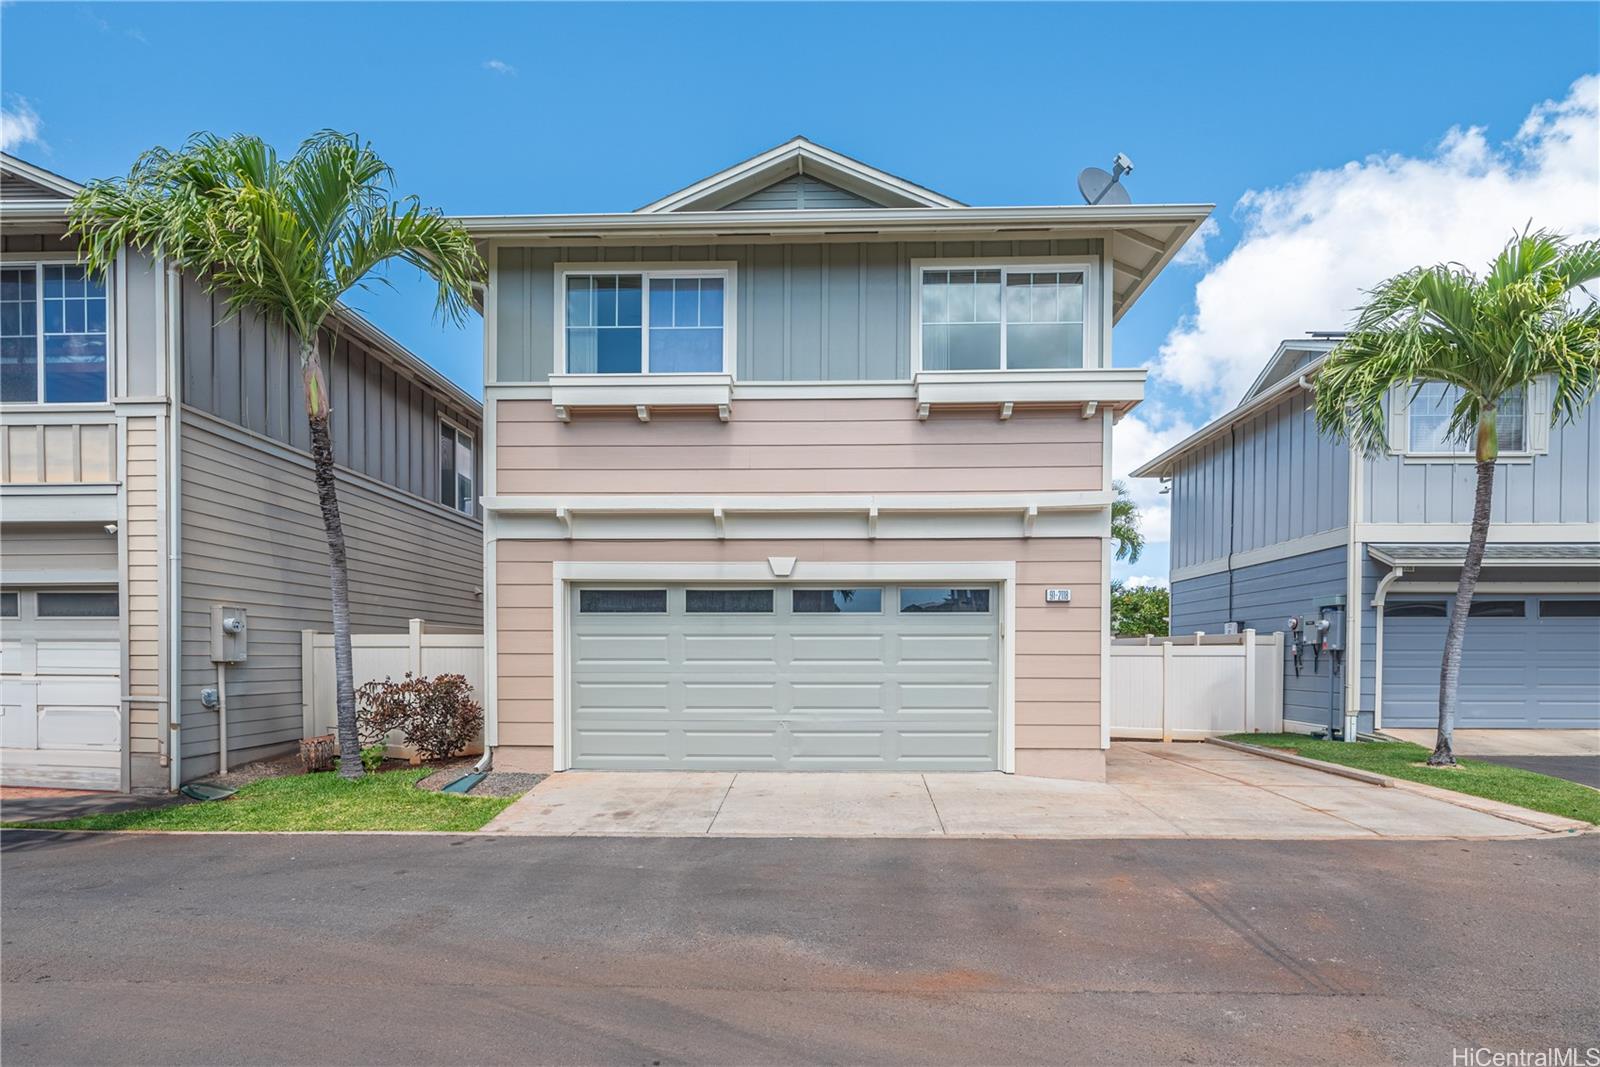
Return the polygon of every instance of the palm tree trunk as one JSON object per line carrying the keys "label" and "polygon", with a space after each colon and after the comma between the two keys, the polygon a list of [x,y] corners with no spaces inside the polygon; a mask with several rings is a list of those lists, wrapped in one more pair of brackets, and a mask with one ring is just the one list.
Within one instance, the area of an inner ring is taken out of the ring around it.
{"label": "palm tree trunk", "polygon": [[335,683],[340,776],[347,779],[360,779],[364,773],[357,724],[353,680],[347,550],[336,492],[333,452],[331,442],[326,384],[315,340],[302,344],[302,371],[306,394],[311,447],[319,505],[329,549]]}
{"label": "palm tree trunk", "polygon": [[1495,469],[1495,460],[1478,460],[1474,508],[1470,536],[1445,641],[1440,678],[1439,717],[1435,749],[1426,762],[1431,766],[1454,766],[1453,737],[1465,629],[1475,589],[1481,572],[1489,525]]}

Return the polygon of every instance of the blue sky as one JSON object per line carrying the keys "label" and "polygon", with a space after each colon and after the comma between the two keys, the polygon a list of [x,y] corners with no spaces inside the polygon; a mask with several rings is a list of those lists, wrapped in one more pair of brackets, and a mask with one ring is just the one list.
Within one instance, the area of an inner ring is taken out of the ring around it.
{"label": "blue sky", "polygon": [[[1557,184],[1517,185],[1529,168],[1552,169],[1544,142],[1507,144],[1541,102],[1569,100],[1575,81],[1600,69],[1600,4],[896,5],[41,4],[13,0],[0,9],[0,82],[12,152],[76,179],[121,173],[144,147],[177,143],[194,130],[258,132],[286,149],[318,127],[360,131],[397,168],[403,188],[452,213],[628,210],[798,133],[973,204],[1075,203],[1075,173],[1125,151],[1137,165],[1128,183],[1137,201],[1216,202],[1218,227],[1202,260],[1168,270],[1118,328],[1117,363],[1159,367],[1130,447],[1149,450],[1222,410],[1272,348],[1262,338],[1338,326],[1353,294],[1279,293],[1289,277],[1249,276],[1241,244],[1304,232],[1308,214],[1343,233],[1341,190],[1373,201],[1372,189],[1407,187],[1429,203],[1473,188],[1495,240],[1529,219],[1571,227],[1596,214],[1592,197],[1575,224],[1556,218],[1591,176],[1569,158]],[[354,302],[421,355],[472,390],[482,383],[478,334],[440,328],[408,279],[397,293],[362,296]],[[1397,243],[1416,257],[1476,257],[1477,233],[1455,234],[1453,221]],[[1250,300],[1287,309],[1239,324],[1240,288],[1257,286]],[[1157,544],[1143,563],[1119,573],[1165,575],[1165,545]],[[1478,126],[1488,162],[1446,136]],[[1392,212],[1368,220],[1378,236],[1400,229]],[[1233,369],[1208,378],[1207,361],[1222,358]],[[1484,184],[1485,167],[1510,183]]]}

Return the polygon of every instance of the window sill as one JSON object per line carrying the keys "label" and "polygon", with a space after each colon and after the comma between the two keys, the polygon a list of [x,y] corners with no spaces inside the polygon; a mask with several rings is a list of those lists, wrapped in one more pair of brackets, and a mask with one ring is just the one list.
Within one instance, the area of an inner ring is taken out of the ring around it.
{"label": "window sill", "polygon": [[730,418],[733,398],[733,375],[724,373],[691,373],[687,374],[554,374],[549,379],[550,396],[557,418],[564,422],[570,421],[573,413],[582,410],[612,411],[632,409],[641,422],[649,422],[651,409],[702,409],[715,411],[723,422]]}
{"label": "window sill", "polygon": [[1056,370],[999,371],[922,371],[915,374],[914,383],[919,418],[926,419],[935,406],[996,406],[1003,421],[1018,406],[1078,406],[1086,419],[1104,407],[1120,415],[1143,400],[1146,369],[1076,368]]}
{"label": "window sill", "polygon": [[[1414,465],[1436,464],[1441,465],[1474,465],[1476,461],[1475,455],[1471,453],[1450,454],[1446,453],[1414,453],[1397,451],[1390,453],[1400,458],[1403,463]],[[1539,456],[1548,454],[1548,451],[1523,450],[1514,452],[1508,451],[1501,452],[1497,458],[1496,463],[1517,465],[1530,463]]]}

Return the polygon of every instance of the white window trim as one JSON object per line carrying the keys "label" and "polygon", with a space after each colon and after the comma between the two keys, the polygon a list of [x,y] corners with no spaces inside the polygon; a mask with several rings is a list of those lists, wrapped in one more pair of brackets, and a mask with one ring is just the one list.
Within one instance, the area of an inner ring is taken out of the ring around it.
{"label": "white window trim", "polygon": [[[1094,257],[1062,259],[1003,257],[975,257],[911,259],[912,289],[910,297],[912,318],[911,342],[913,377],[923,372],[922,278],[925,271],[938,270],[999,269],[1002,273],[1000,367],[941,371],[936,373],[981,375],[985,374],[1036,373],[1042,370],[1054,373],[1063,373],[1081,369],[1098,369],[1101,365],[1102,348],[1100,334],[1101,302],[1099,288],[1099,263]],[[1083,364],[1081,368],[1049,368],[1014,371],[1006,367],[1006,329],[1004,294],[1004,275],[1013,272],[1061,272],[1080,271],[1084,274]]]}
{"label": "white window trim", "polygon": [[[567,300],[567,278],[572,275],[641,275],[641,369],[634,377],[669,379],[687,375],[721,374],[734,375],[736,366],[737,308],[738,304],[737,263],[733,261],[707,261],[699,264],[680,261],[646,262],[560,263],[554,264],[554,344],[552,365],[556,376],[572,374],[568,367],[566,306]],[[722,366],[716,371],[661,372],[649,370],[650,331],[649,310],[649,283],[652,278],[719,277],[724,281],[723,343]]]}
{"label": "white window trim", "polygon": [[35,317],[37,370],[36,375],[36,401],[8,401],[3,404],[5,411],[52,411],[69,409],[103,411],[112,408],[114,374],[116,366],[117,346],[116,294],[114,270],[108,269],[104,272],[106,312],[105,398],[101,401],[73,401],[52,403],[45,400],[45,379],[44,280],[40,269],[46,266],[78,265],[81,260],[73,253],[32,253],[26,258],[0,255],[0,268],[8,270],[32,268],[36,274]]}
{"label": "white window trim", "polygon": [[[462,438],[470,442],[473,468],[470,474],[473,495],[470,501],[470,509],[462,509],[460,500],[456,499],[454,503],[448,504],[441,500],[435,502],[469,518],[477,517],[479,509],[477,498],[479,494],[478,473],[478,444],[476,435],[447,417],[438,416],[439,429],[448,428],[457,435],[457,448]],[[458,495],[459,481],[453,488],[453,497]],[[443,480],[443,469],[438,471],[441,484]],[[438,465],[438,456],[435,452],[434,461]]]}
{"label": "white window trim", "polygon": [[[1410,404],[1413,386],[1401,386],[1390,393],[1389,452],[1408,463],[1471,463],[1476,461],[1475,451],[1471,448],[1461,451],[1429,451],[1413,449],[1411,443]],[[1522,448],[1499,450],[1497,462],[1529,463],[1534,457],[1549,454],[1550,415],[1549,410],[1550,384],[1548,378],[1538,378],[1525,388],[1524,411],[1524,439]]]}

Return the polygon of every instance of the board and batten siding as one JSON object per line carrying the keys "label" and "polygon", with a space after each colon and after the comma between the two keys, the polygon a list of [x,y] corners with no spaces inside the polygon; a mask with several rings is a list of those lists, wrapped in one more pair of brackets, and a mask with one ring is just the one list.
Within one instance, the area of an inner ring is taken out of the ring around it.
{"label": "board and batten siding", "polygon": [[783,179],[732,202],[720,209],[727,211],[849,209],[861,209],[881,206],[866,198],[808,175],[797,174]]}
{"label": "board and batten siding", "polygon": [[[1288,640],[1286,620],[1291,616],[1315,616],[1318,598],[1346,595],[1347,549],[1340,546],[1236,569],[1231,572],[1231,615],[1230,610],[1230,572],[1220,572],[1172,582],[1171,593],[1171,633],[1176,636],[1201,632],[1220,635],[1226,621],[1234,620],[1261,633],[1285,631],[1284,692],[1284,719],[1324,727],[1330,720],[1330,690],[1336,687],[1342,698],[1344,675],[1332,676],[1329,658],[1324,655],[1315,667],[1309,644],[1305,649],[1301,673],[1296,677],[1291,658],[1292,641]],[[1364,711],[1361,728],[1370,729],[1371,683],[1363,686]]]}
{"label": "board and batten siding", "polygon": [[1072,240],[928,242],[860,242],[629,247],[621,246],[500,247],[495,255],[496,384],[543,383],[552,372],[555,360],[555,264],[564,263],[617,265],[644,262],[691,266],[696,263],[731,262],[737,266],[737,378],[744,381],[903,380],[911,377],[911,301],[916,298],[910,264],[912,259],[975,257],[1088,257],[1100,254],[1099,239]]}
{"label": "board and batten siding", "polygon": [[[328,558],[309,457],[262,438],[253,438],[192,410],[184,415],[182,470],[182,774],[189,780],[217,767],[217,714],[200,707],[200,689],[216,684],[217,672],[208,654],[212,604],[244,605],[249,619],[248,661],[226,670],[231,763],[281,750],[301,738],[301,630],[331,628]],[[349,556],[352,628],[358,632],[405,632],[410,618],[421,618],[435,632],[478,632],[482,626],[482,546],[480,524],[443,507],[403,494],[372,479],[341,468],[337,485]]]}
{"label": "board and batten siding", "polygon": [[163,711],[159,703],[163,690],[163,597],[165,565],[160,506],[160,455],[162,444],[156,418],[139,417],[126,420],[125,517],[120,530],[126,546],[127,579],[125,593],[127,646],[125,691],[129,698],[129,740],[130,784],[135,788],[161,787],[168,783],[161,762]]}
{"label": "board and batten siding", "polygon": [[[327,331],[323,359],[331,406],[330,430],[336,462],[396,488],[431,500],[438,499],[438,420],[444,417],[481,440],[479,415],[449,401],[399,369],[359,338]],[[302,452],[310,448],[296,338],[291,331],[247,312],[228,318],[222,294],[209,294],[193,280],[185,280],[183,294],[183,403]]]}
{"label": "board and batten siding", "polygon": [[1103,487],[1102,419],[1083,419],[1074,412],[1020,411],[1003,423],[991,412],[948,412],[920,422],[910,400],[741,400],[727,424],[703,414],[659,415],[644,424],[632,415],[578,414],[569,424],[558,421],[548,400],[504,400],[497,403],[497,493],[508,495],[630,494],[923,493],[1098,491]]}
{"label": "board and batten siding", "polygon": [[1344,527],[1349,519],[1349,452],[1342,442],[1318,433],[1309,393],[1300,392],[1235,427],[1232,440],[1224,433],[1194,449],[1176,465],[1172,480],[1171,566],[1175,572],[1216,560]]}
{"label": "board and batten siding", "polygon": [[[1017,563],[1015,632],[1009,636],[1015,657],[1016,774],[1056,777],[1103,776],[1100,717],[1101,613],[1101,557],[1105,542],[1097,538],[1036,538],[1028,539],[952,540],[805,541],[799,548],[790,540],[628,542],[505,540],[496,541],[498,766],[509,769],[551,770],[554,723],[553,562],[766,563],[769,556],[799,553],[806,562],[878,563],[1003,561]],[[1069,585],[1073,590],[1072,604],[1045,606],[1045,588]]]}
{"label": "board and batten siding", "polygon": [[[1558,423],[1550,428],[1548,454],[1506,459],[1497,465],[1491,513],[1491,523],[1600,523],[1600,421],[1592,404],[1571,423]],[[1364,521],[1374,523],[1471,523],[1475,491],[1475,465],[1468,459],[1442,461],[1387,454],[1367,460],[1363,481]],[[1563,540],[1561,533],[1552,531],[1551,540]]]}

